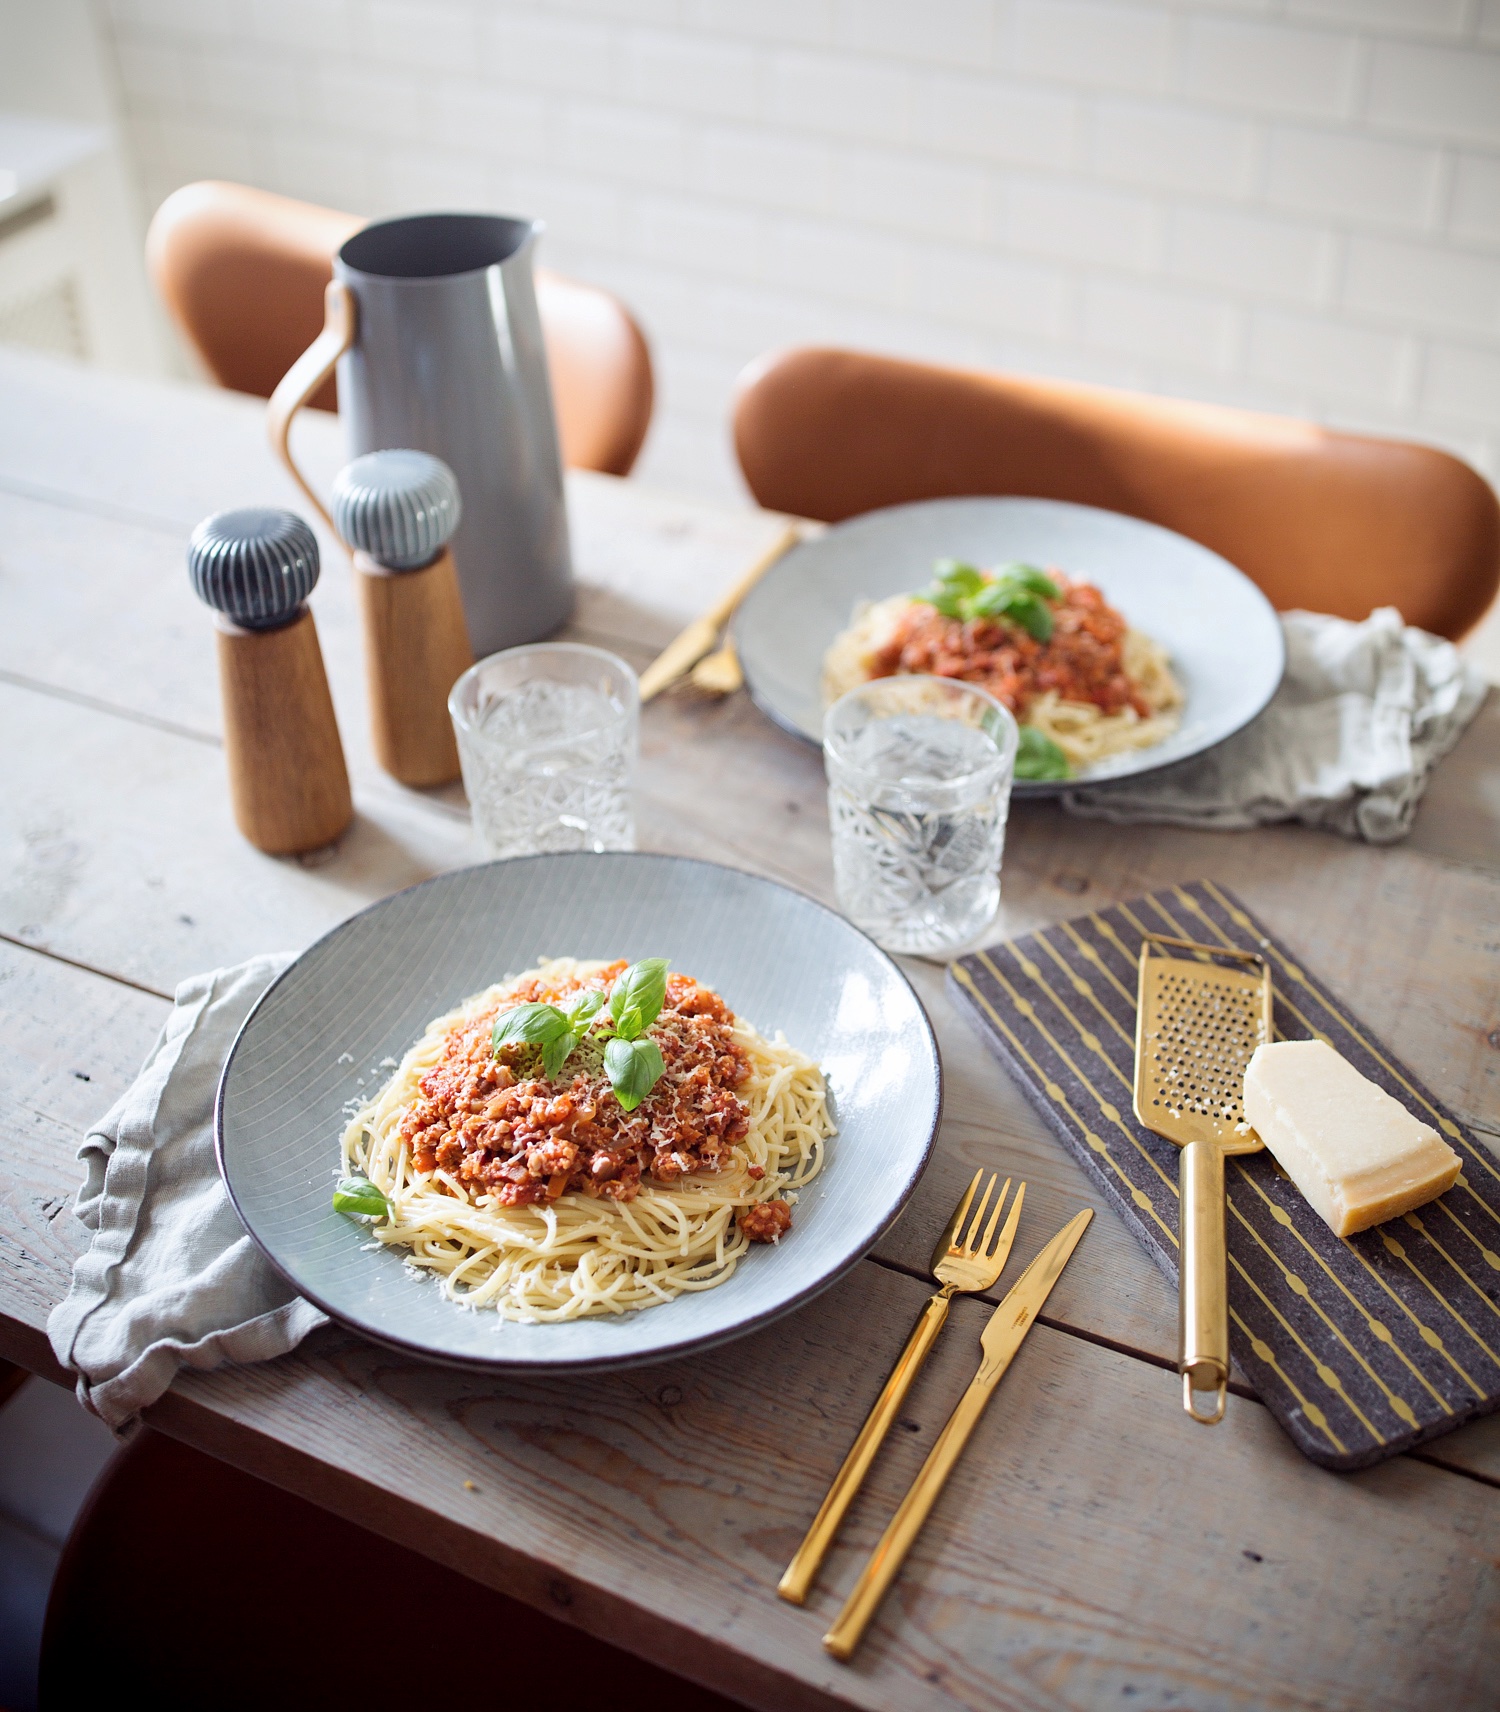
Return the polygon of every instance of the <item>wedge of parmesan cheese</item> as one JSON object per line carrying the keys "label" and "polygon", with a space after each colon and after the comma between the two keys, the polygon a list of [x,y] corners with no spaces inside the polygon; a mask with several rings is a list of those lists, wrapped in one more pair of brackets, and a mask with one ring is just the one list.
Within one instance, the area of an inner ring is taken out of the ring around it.
{"label": "wedge of parmesan cheese", "polygon": [[1244,1103],[1245,1117],[1312,1207],[1338,1236],[1351,1235],[1425,1204],[1453,1186],[1462,1165],[1459,1157],[1438,1135],[1323,1041],[1310,1040],[1263,1043],[1253,1054],[1245,1074]]}

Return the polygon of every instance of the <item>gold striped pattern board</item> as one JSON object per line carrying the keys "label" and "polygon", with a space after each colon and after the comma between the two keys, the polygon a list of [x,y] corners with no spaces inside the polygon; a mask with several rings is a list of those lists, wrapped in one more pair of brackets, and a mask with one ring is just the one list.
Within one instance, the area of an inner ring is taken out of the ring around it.
{"label": "gold striped pattern board", "polygon": [[1237,1376],[1252,1386],[1306,1456],[1338,1470],[1368,1466],[1500,1406],[1500,1163],[1353,1013],[1227,891],[1211,881],[1198,881],[1090,913],[963,958],[949,966],[949,989],[989,1046],[1170,1278],[1177,1277],[1178,1150],[1137,1123],[1132,1110],[1137,959],[1147,931],[1263,954],[1272,965],[1276,1038],[1322,1038],[1439,1133],[1464,1159],[1454,1189],[1419,1211],[1344,1240],[1323,1225],[1267,1151],[1227,1160],[1230,1333]]}

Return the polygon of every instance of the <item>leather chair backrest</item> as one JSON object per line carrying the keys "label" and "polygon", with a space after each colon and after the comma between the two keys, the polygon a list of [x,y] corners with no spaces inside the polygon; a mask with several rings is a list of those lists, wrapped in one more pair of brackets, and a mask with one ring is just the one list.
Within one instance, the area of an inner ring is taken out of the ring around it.
{"label": "leather chair backrest", "polygon": [[[323,327],[323,294],[337,249],[366,222],[359,217],[229,182],[206,181],[182,187],[165,200],[151,222],[147,243],[148,267],[172,317],[219,385],[268,398],[280,378]],[[644,440],[653,408],[652,365],[644,336],[627,309],[609,293],[538,268],[537,295],[565,464],[620,475],[629,472]],[[331,380],[312,402],[323,409],[337,409],[335,385]]]}
{"label": "leather chair backrest", "polygon": [[1485,480],[1462,461],[1434,448],[1330,430],[1302,421],[1073,383],[942,368],[842,350],[808,348],[770,355],[742,375],[734,411],[734,436],[742,470],[757,501],[769,508],[831,521],[900,502],[965,494],[1021,495],[1074,501],[1142,517],[1202,542],[1244,570],[1281,610],[1300,607],[1360,619],[1382,605],[1396,606],[1409,623],[1454,639],[1482,616],[1500,584],[1500,503]]}

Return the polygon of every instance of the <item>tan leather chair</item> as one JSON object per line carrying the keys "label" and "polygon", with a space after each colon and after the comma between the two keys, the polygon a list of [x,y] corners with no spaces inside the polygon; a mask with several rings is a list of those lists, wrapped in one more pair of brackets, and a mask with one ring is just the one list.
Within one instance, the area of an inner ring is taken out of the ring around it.
{"label": "tan leather chair", "polygon": [[1378,606],[1395,605],[1411,624],[1456,640],[1484,614],[1500,583],[1500,503],[1485,480],[1460,460],[1429,447],[1328,430],[1296,420],[1085,385],[934,367],[848,351],[809,348],[764,357],[741,376],[733,427],[741,467],[756,499],[768,508],[829,521],[900,502],[964,494],[1024,495],[1080,502],[1145,518],[1205,543],[1245,571],[1280,609],[1299,607],[1360,619]]}
{"label": "tan leather chair", "polygon": [[[164,201],[151,222],[147,243],[148,267],[171,314],[218,384],[268,398],[280,378],[324,326],[323,296],[336,250],[366,222],[362,218],[240,185],[208,180],[181,188]],[[632,467],[649,427],[653,401],[652,361],[641,329],[621,303],[605,291],[537,269],[537,295],[565,464],[623,476]],[[325,409],[337,408],[333,381],[312,402]]]}

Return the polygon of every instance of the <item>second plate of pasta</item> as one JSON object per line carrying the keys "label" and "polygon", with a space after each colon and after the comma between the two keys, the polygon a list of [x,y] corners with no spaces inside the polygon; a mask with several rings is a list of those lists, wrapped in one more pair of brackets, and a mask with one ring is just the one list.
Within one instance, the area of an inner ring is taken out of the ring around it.
{"label": "second plate of pasta", "polygon": [[1057,777],[1016,778],[1017,793],[1040,794],[1136,775],[1198,754],[1232,735],[1263,709],[1282,679],[1284,646],[1278,617],[1256,585],[1219,555],[1171,531],[1119,514],[1057,501],[1010,498],[958,498],[908,504],[855,517],[798,546],[772,569],[741,606],[733,629],[751,696],[778,725],[817,743],[824,709],[833,695],[868,677],[906,671],[932,671],[973,680],[1011,705],[1024,729],[1031,718],[1041,750],[1055,757]]}

